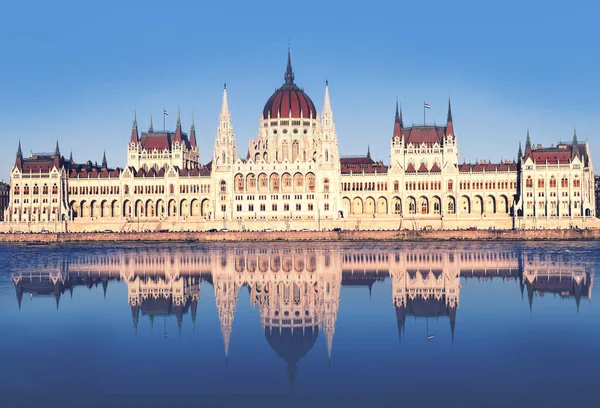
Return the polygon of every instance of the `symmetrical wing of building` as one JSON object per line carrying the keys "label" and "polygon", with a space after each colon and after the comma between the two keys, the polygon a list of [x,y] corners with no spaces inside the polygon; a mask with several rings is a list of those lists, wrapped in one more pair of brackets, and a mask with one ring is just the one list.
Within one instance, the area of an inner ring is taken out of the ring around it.
{"label": "symmetrical wing of building", "polygon": [[105,157],[100,165],[64,158],[57,143],[54,153],[23,156],[20,143],[10,182],[11,197],[1,229],[7,231],[74,231],[201,230],[226,228],[231,230],[294,229],[362,229],[561,228],[586,227],[595,223],[594,172],[588,143],[579,143],[576,133],[569,142],[546,148],[532,144],[528,132],[524,150],[519,147],[517,161],[461,163],[450,103],[445,126],[428,125],[406,126],[397,104],[390,139],[390,164],[373,160],[369,153],[363,157],[340,157],[334,117],[327,83],[320,115],[309,96],[295,82],[289,53],[283,84],[267,101],[260,117],[257,137],[250,140],[246,155],[239,156],[225,87],[212,159],[205,165],[201,164],[193,119],[189,134],[184,133],[179,115],[175,131],[155,130],[151,121],[147,132],[139,133],[135,116],[126,151],[128,164],[123,168],[110,168]]}

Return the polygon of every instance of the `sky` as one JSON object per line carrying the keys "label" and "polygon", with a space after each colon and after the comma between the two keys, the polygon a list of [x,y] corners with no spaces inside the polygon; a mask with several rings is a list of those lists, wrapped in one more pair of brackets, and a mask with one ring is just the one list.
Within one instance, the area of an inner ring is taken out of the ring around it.
{"label": "sky", "polygon": [[389,164],[389,141],[392,134],[396,97],[402,105],[405,125],[423,123],[423,101],[431,105],[426,121],[445,125],[448,97],[452,99],[454,126],[459,145],[460,161],[515,159],[519,142],[524,142],[529,127],[533,144],[549,145],[571,140],[575,127],[580,142],[589,140],[593,158],[600,157],[599,126],[596,116],[599,111],[600,6],[591,1],[421,1],[326,2],[306,0],[300,3],[227,1],[115,1],[89,2],[56,0],[52,2],[23,0],[4,3],[0,26],[0,141],[0,180],[8,180],[20,139],[24,154],[54,151],[57,139],[64,157],[72,151],[75,162],[101,161],[104,150],[110,167],[124,166],[134,109],[142,132],[147,129],[151,115],[156,129],[162,128],[162,110],[167,109],[166,127],[174,130],[178,107],[186,132],[194,115],[202,163],[211,161],[225,80],[239,155],[245,157],[249,140],[257,135],[260,114],[271,93],[282,84],[289,43],[296,83],[304,88],[320,111],[323,101],[325,83],[328,79],[341,155],[365,154],[369,146],[373,157]]}

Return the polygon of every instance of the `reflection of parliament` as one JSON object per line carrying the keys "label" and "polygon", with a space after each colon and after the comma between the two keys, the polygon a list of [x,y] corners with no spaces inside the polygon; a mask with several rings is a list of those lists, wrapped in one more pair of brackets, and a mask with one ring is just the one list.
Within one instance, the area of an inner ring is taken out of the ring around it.
{"label": "reflection of parliament", "polygon": [[[16,272],[11,275],[20,309],[24,295],[55,298],[57,310],[62,297],[67,291],[76,296],[79,288],[102,286],[105,296],[110,281],[125,281],[135,333],[142,318],[152,326],[156,317],[174,316],[180,331],[185,318],[195,324],[202,280],[204,290],[212,285],[226,354],[228,356],[239,292],[244,286],[248,290],[251,305],[259,309],[261,326],[268,344],[287,364],[291,377],[295,372],[298,361],[311,350],[320,332],[324,335],[330,359],[342,288],[371,291],[372,285],[391,279],[392,298],[400,339],[404,337],[406,318],[448,318],[449,334],[439,333],[449,341],[454,341],[462,278],[486,280],[501,279],[518,283],[523,297],[527,296],[532,309],[534,298],[551,294],[573,300],[573,308],[578,307],[582,298],[591,299],[594,275],[592,266],[567,253],[549,253],[532,249],[498,248],[487,250],[464,247],[456,249],[432,248],[425,250],[413,244],[399,249],[354,248],[341,251],[339,247],[322,245],[300,249],[277,245],[264,249],[226,247],[201,251],[182,247],[163,249],[115,249],[108,255],[78,257],[67,255],[51,264],[30,265],[31,272]],[[390,325],[394,317],[390,312]]]}
{"label": "reflection of parliament", "polygon": [[268,99],[260,116],[258,136],[250,141],[246,155],[239,156],[225,88],[212,159],[208,164],[202,166],[193,119],[189,135],[183,131],[179,113],[175,131],[155,130],[151,119],[148,131],[139,133],[136,117],[127,146],[127,165],[123,168],[110,168],[105,156],[100,165],[62,156],[57,142],[54,153],[33,153],[27,158],[22,154],[20,142],[10,181],[10,200],[0,231],[125,231],[200,230],[226,228],[231,230],[348,229],[566,228],[587,227],[596,223],[593,167],[588,143],[579,143],[575,133],[568,142],[546,147],[532,144],[528,132],[524,149],[519,146],[517,161],[459,163],[458,139],[454,131],[452,111],[449,103],[445,126],[422,125],[405,126],[398,104],[389,137],[391,162],[387,166],[369,156],[340,157],[332,107],[327,84],[320,114],[307,94],[296,85],[289,54],[283,85]]}

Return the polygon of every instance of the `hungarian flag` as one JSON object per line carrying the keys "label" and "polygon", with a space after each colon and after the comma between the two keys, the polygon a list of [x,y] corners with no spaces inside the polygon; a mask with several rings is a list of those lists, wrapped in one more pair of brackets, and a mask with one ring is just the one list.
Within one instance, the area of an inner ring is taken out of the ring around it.
{"label": "hungarian flag", "polygon": [[429,109],[431,108],[430,104],[426,103],[424,103],[424,108]]}
{"label": "hungarian flag", "polygon": [[166,109],[165,108],[163,114],[166,115],[168,115],[168,113]]}

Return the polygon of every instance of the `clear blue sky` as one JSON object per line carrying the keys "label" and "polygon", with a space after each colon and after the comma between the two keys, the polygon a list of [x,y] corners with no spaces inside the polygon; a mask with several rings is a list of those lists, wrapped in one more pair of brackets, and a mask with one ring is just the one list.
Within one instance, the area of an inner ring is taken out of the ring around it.
{"label": "clear blue sky", "polygon": [[501,2],[457,1],[365,2],[355,7],[346,2],[280,2],[114,1],[88,2],[62,1],[13,1],[3,5],[0,29],[0,101],[1,121],[0,179],[8,180],[19,138],[26,156],[31,151],[53,151],[57,138],[66,157],[72,149],[75,161],[101,161],[103,149],[111,166],[124,166],[134,107],[142,131],[153,114],[155,128],[162,127],[162,108],[168,109],[167,128],[174,128],[178,104],[186,131],[194,113],[203,164],[211,159],[224,80],[228,83],[229,102],[240,155],[245,155],[249,139],[257,134],[259,116],[268,97],[283,81],[287,46],[290,41],[296,79],[321,110],[325,79],[329,80],[341,154],[362,154],[370,143],[372,156],[388,161],[396,95],[403,106],[405,124],[422,122],[423,100],[433,105],[427,120],[445,122],[448,95],[452,96],[454,121],[462,160],[514,158],[529,125],[533,142],[547,145],[571,138],[576,125],[580,142],[589,139],[597,163],[600,152],[598,134],[600,39],[600,7],[593,2],[505,1]]}

